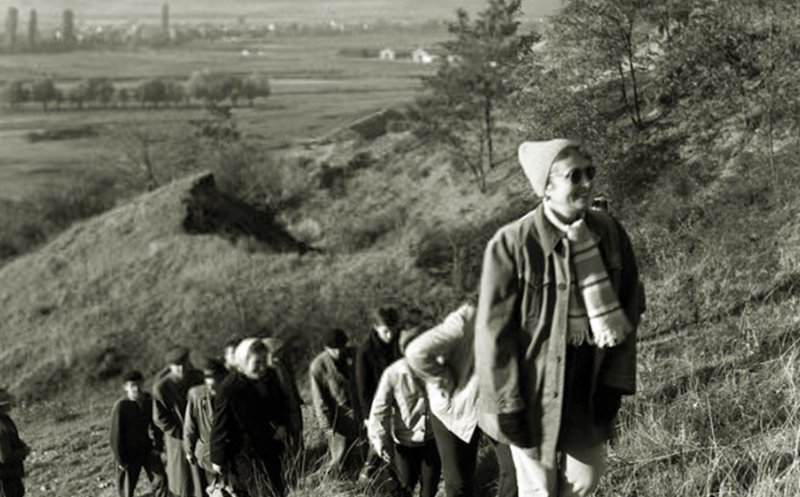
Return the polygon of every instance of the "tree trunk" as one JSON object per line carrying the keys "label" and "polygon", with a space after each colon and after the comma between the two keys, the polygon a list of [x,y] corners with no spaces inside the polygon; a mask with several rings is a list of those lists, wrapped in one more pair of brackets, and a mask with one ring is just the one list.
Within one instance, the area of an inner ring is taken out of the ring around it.
{"label": "tree trunk", "polygon": [[633,105],[635,114],[635,118],[634,122],[638,129],[644,129],[644,124],[641,116],[640,103],[640,99],[639,95],[635,69],[633,59],[634,61],[634,48],[630,36],[627,36],[626,40],[626,44],[628,52],[628,57],[630,77],[632,83],[633,99]]}
{"label": "tree trunk", "polygon": [[493,140],[492,101],[491,96],[487,93],[484,97],[484,129],[487,147],[488,170],[494,169],[493,146]]}

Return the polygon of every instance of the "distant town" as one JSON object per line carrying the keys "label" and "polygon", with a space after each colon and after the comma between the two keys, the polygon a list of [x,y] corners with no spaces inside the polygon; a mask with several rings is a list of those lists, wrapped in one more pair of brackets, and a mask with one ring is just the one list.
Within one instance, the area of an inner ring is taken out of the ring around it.
{"label": "distant town", "polygon": [[[39,25],[39,12],[34,8],[26,13],[13,6],[8,8],[5,15],[4,31],[0,40],[0,49],[3,53],[50,52],[110,47],[151,46],[176,46],[193,42],[197,40],[239,42],[273,36],[312,35],[349,35],[373,32],[433,32],[446,30],[447,21],[435,20],[416,22],[384,20],[368,23],[362,22],[350,23],[333,20],[326,22],[305,23],[295,22],[272,23],[268,22],[252,23],[244,17],[232,18],[229,22],[209,23],[172,22],[169,4],[161,6],[160,22],[144,22],[134,21],[106,22],[97,24],[76,22],[76,12],[72,9],[63,10],[60,16],[61,22],[46,28]],[[368,55],[385,59],[408,58],[420,62],[430,62],[436,57],[428,53],[399,53],[388,47],[389,51],[372,53]]]}

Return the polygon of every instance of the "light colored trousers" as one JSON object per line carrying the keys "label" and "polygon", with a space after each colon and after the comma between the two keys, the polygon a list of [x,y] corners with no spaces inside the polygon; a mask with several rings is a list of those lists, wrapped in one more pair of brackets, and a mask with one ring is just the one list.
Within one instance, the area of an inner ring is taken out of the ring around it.
{"label": "light colored trousers", "polygon": [[524,449],[512,446],[510,448],[516,472],[519,497],[586,497],[592,494],[606,470],[606,443],[590,448],[569,451],[564,454],[562,464],[551,467],[530,456]]}

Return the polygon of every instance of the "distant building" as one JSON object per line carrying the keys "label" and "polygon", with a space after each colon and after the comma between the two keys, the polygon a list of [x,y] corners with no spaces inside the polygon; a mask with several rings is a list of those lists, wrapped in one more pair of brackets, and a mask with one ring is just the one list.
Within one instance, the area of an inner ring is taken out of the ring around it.
{"label": "distant building", "polygon": [[28,43],[29,47],[35,47],[37,43],[38,31],[37,11],[33,8],[30,12],[28,27]]}
{"label": "distant building", "polygon": [[74,27],[74,13],[71,9],[67,9],[63,11],[62,17],[61,38],[63,43],[69,44],[74,43],[76,39]]}
{"label": "distant building", "polygon": [[424,49],[418,48],[412,52],[411,57],[413,62],[427,64],[431,63],[435,60],[435,56],[430,53]]}
{"label": "distant building", "polygon": [[166,3],[162,5],[161,14],[161,26],[163,34],[165,37],[169,38],[170,31],[169,10],[169,5]]}
{"label": "distant building", "polygon": [[12,48],[16,46],[16,42],[18,21],[18,9],[15,7],[9,7],[7,11],[6,22],[5,26],[6,32],[6,37],[8,46]]}
{"label": "distant building", "polygon": [[386,48],[382,49],[379,54],[379,59],[384,60],[395,60],[396,56],[396,53],[394,49],[390,48]]}

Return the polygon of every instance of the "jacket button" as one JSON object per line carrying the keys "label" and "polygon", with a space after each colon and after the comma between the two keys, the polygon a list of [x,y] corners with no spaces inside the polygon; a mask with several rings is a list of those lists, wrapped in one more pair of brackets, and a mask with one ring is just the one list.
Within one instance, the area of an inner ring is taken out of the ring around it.
{"label": "jacket button", "polygon": [[557,288],[562,291],[566,289],[566,284],[562,282],[557,285]]}

